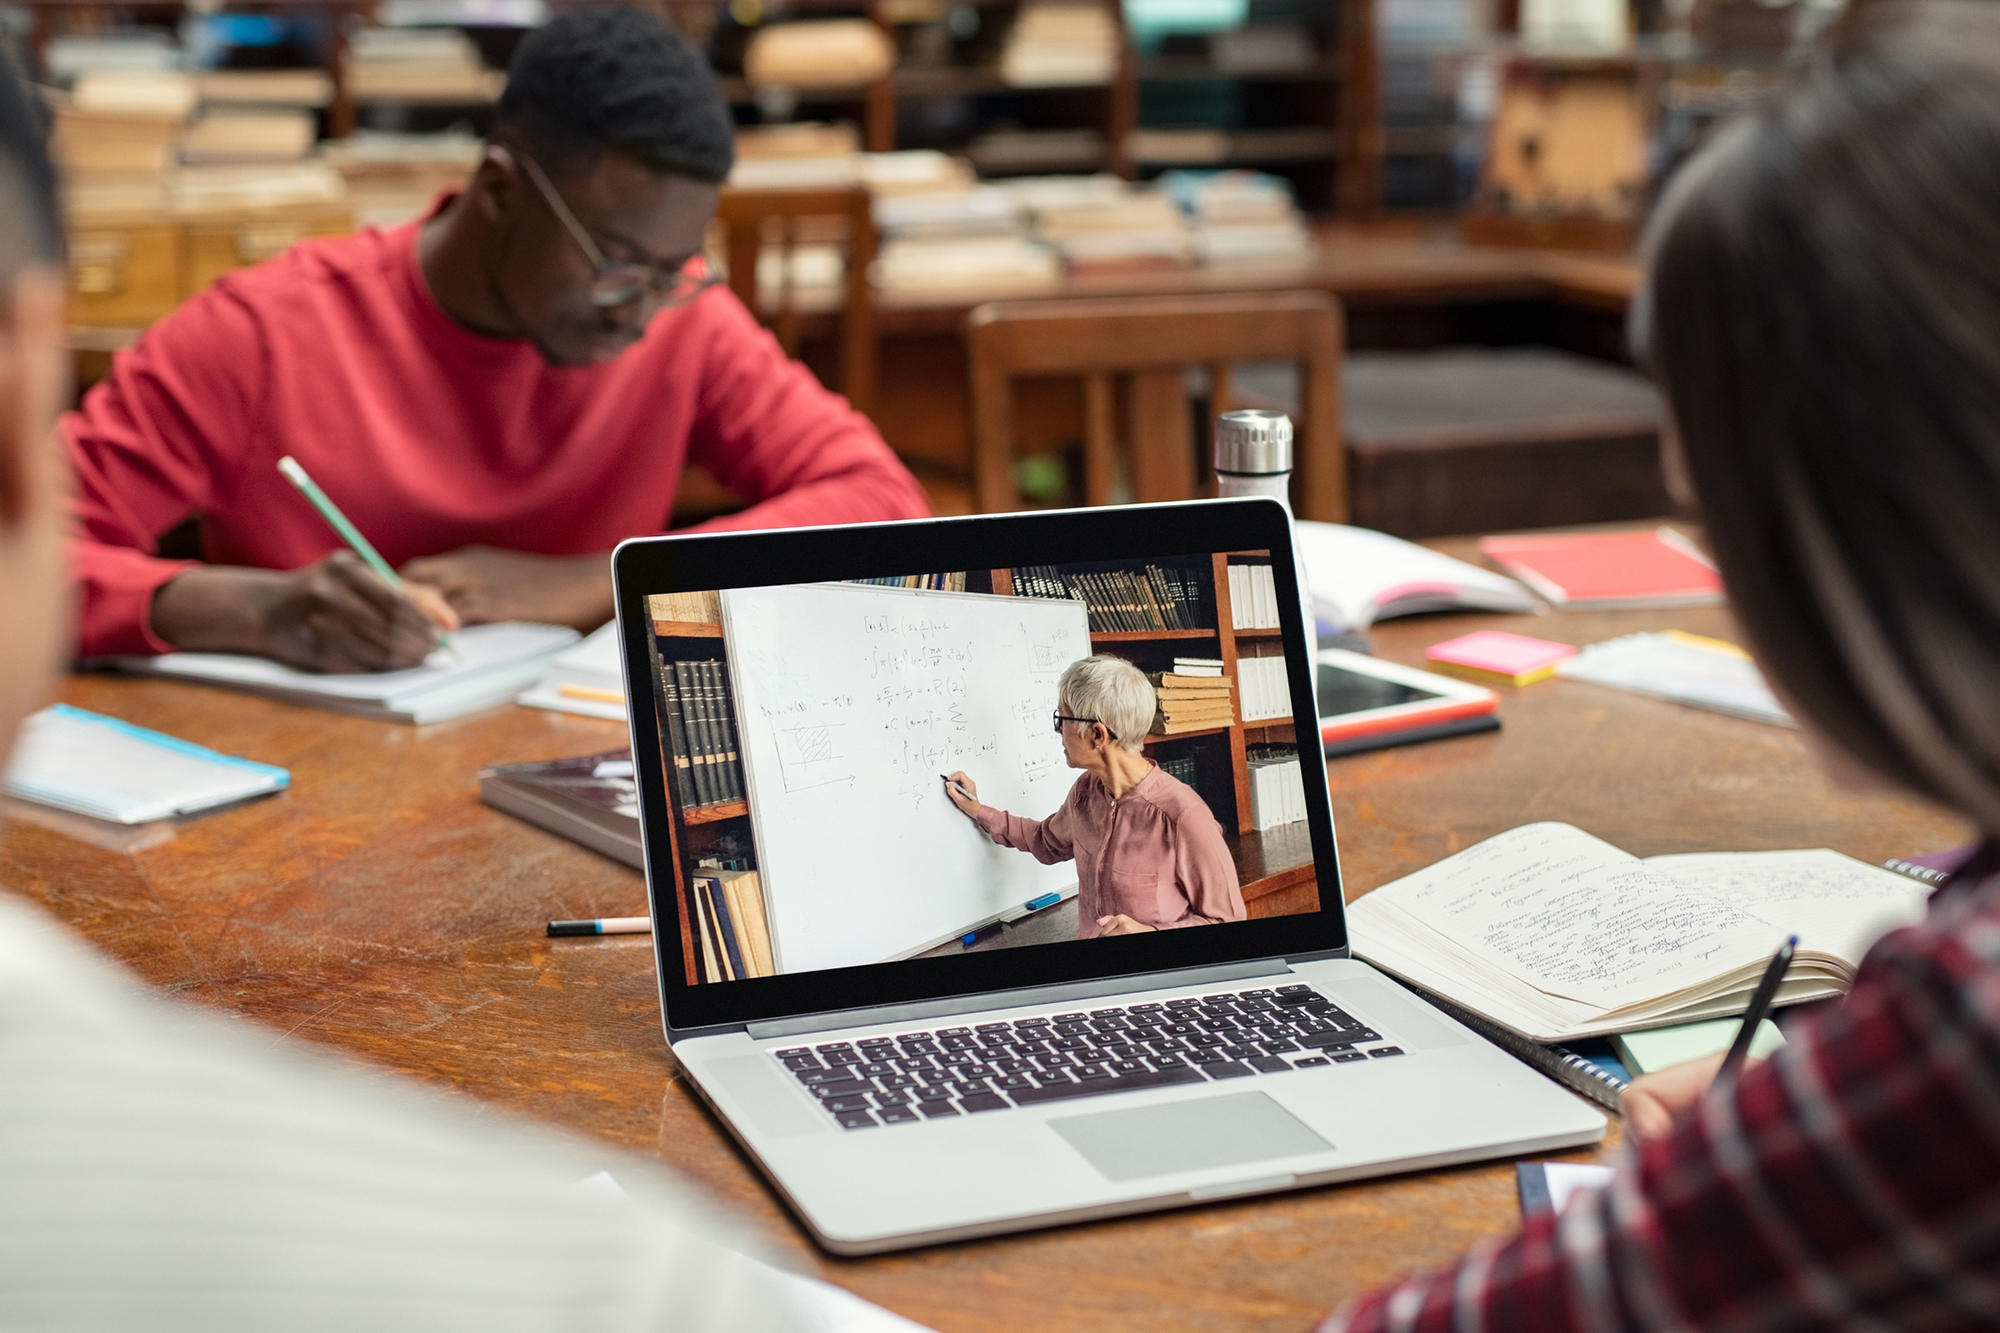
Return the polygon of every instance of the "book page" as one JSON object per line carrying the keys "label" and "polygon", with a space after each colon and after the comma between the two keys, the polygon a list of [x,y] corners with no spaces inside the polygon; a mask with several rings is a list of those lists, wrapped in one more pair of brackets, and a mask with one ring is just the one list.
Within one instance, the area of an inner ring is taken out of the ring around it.
{"label": "book page", "polygon": [[1697,853],[1656,856],[1644,862],[1683,883],[1714,895],[1770,924],[1774,939],[1796,932],[1802,948],[1834,954],[1852,965],[1887,931],[1922,920],[1931,889],[1921,882],[1827,849],[1734,853]]}
{"label": "book page", "polygon": [[1670,994],[1766,956],[1772,946],[1770,925],[1706,889],[1685,886],[1628,854],[1568,824],[1538,823],[1509,830],[1370,894],[1474,954],[1552,994],[1612,1009]]}

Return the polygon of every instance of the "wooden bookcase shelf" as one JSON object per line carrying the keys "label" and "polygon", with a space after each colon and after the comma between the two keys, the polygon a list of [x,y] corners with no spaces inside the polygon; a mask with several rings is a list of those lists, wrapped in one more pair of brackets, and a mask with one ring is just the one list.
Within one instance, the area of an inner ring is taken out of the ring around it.
{"label": "wooden bookcase shelf", "polygon": [[1093,643],[1143,642],[1157,640],[1180,640],[1215,639],[1218,633],[1212,629],[1194,629],[1190,630],[1122,631],[1091,632],[1090,638]]}
{"label": "wooden bookcase shelf", "polygon": [[721,639],[722,629],[719,623],[702,622],[665,621],[655,619],[652,623],[655,635],[664,638],[708,638]]}
{"label": "wooden bookcase shelf", "polygon": [[710,806],[700,807],[685,811],[682,817],[685,824],[692,825],[708,824],[748,815],[747,801],[734,801]]}

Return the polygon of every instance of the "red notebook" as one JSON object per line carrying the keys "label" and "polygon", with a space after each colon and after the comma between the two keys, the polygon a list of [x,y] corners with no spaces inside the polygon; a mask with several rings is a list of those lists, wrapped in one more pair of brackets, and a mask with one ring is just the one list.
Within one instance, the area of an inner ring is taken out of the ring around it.
{"label": "red notebook", "polygon": [[1686,538],[1672,529],[1663,527],[1655,531],[1485,538],[1479,544],[1481,553],[1555,605],[1581,609],[1596,607],[1672,607],[1720,604],[1723,599],[1722,584],[1713,564]]}

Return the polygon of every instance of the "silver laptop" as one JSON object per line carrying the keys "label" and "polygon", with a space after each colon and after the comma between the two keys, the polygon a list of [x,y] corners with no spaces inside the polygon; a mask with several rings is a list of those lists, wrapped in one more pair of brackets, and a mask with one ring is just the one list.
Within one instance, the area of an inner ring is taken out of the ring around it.
{"label": "silver laptop", "polygon": [[[666,1038],[690,1080],[828,1251],[860,1254],[1590,1143],[1606,1129],[1601,1113],[1350,955],[1288,515],[1272,500],[1233,500],[630,541],[613,556]],[[1066,761],[1056,684],[1070,664],[1095,654],[1121,657],[1149,679],[1159,708],[1140,755],[1154,766],[1114,803],[1071,795],[1083,774]],[[954,773],[971,779],[981,805],[1009,814],[1004,846],[959,809],[945,788]]]}

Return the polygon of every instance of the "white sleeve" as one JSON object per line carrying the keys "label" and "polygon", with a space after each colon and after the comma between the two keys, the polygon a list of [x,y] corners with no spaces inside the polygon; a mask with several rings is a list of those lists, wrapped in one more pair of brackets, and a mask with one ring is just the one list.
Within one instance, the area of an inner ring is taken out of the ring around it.
{"label": "white sleeve", "polygon": [[[824,1327],[807,1285],[759,1260],[744,1224],[708,1206],[665,1172],[591,1141],[502,1120],[474,1101],[436,1094],[334,1055],[291,1044],[238,1019],[158,999],[35,908],[0,892],[0,1327],[46,1330],[453,1330],[776,1330]],[[577,1188],[609,1165],[623,1192]]]}

